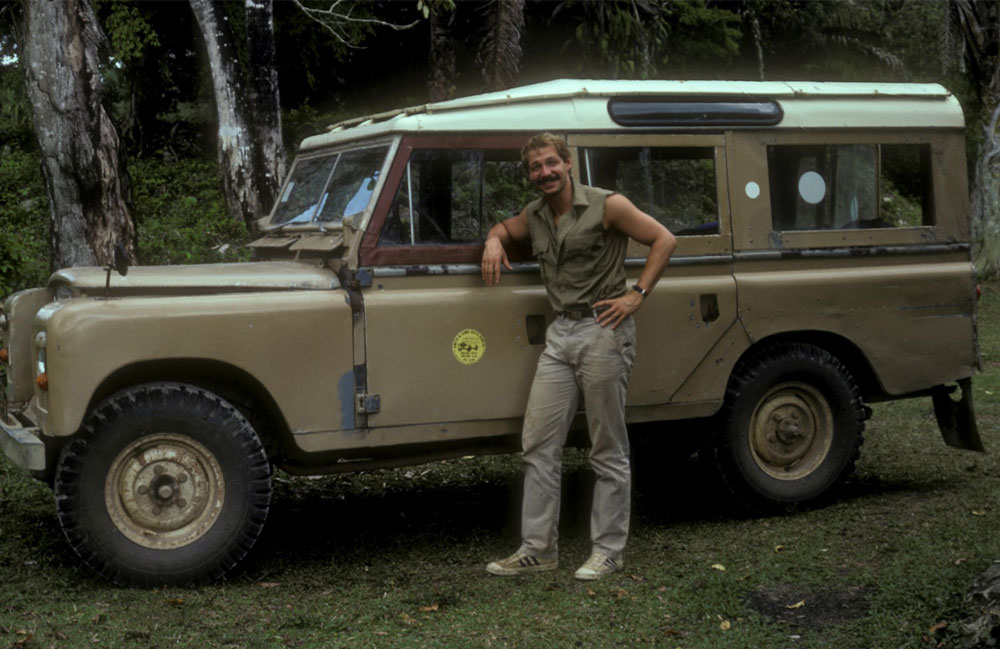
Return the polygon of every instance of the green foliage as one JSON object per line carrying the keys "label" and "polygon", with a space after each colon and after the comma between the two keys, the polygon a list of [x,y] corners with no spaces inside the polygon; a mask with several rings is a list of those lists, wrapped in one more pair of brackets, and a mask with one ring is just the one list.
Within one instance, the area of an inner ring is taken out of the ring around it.
{"label": "green foliage", "polygon": [[0,220],[0,298],[21,289],[44,284],[49,271],[48,241],[50,236],[49,223],[49,205],[37,154],[20,150],[5,145],[0,152],[0,212],[3,216]]}
{"label": "green foliage", "polygon": [[242,261],[249,260],[249,251],[245,246],[250,237],[245,225],[228,217],[219,183],[217,169],[214,163],[190,159],[171,162],[149,159],[133,161],[131,168],[135,206],[134,215],[138,237],[139,261],[143,265]]}
{"label": "green foliage", "polygon": [[714,66],[719,67],[738,53],[740,35],[739,16],[728,9],[709,5],[705,0],[679,0],[667,3],[638,0],[631,2],[603,2],[599,0],[566,0],[555,13],[578,11],[579,17],[566,17],[576,22],[573,41],[564,45],[564,51],[573,50],[578,73],[591,77],[597,69],[604,68],[596,76],[615,78],[656,78],[660,76],[660,67],[671,63],[670,78],[684,78],[680,67],[711,59]]}
{"label": "green foliage", "polygon": [[[104,23],[104,29],[111,45],[114,58],[129,66],[141,59],[148,48],[161,46],[158,36],[141,11],[136,7],[135,3],[122,0],[111,0],[109,14]],[[96,6],[105,2],[95,2]]]}

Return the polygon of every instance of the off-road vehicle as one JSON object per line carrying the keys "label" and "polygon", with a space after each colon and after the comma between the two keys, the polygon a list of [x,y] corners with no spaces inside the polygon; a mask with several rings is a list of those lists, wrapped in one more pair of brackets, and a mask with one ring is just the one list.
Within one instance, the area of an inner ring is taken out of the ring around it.
{"label": "off-road vehicle", "polygon": [[[546,130],[565,136],[571,148],[574,180],[622,192],[678,236],[677,252],[637,316],[639,350],[628,397],[628,420],[659,436],[688,436],[711,456],[725,483],[743,503],[759,508],[816,501],[842,481],[856,463],[870,402],[917,397],[932,399],[946,444],[982,450],[973,413],[971,378],[977,369],[976,284],[970,258],[964,120],[957,98],[939,85],[565,80],[383,113],[346,122],[304,141],[272,212],[262,223],[253,263],[109,269],[69,268],[54,273],[46,286],[9,295],[0,318],[6,379],[0,438],[8,458],[53,486],[59,521],[71,545],[89,565],[108,578],[129,583],[186,582],[218,577],[244,557],[266,522],[273,466],[294,474],[322,474],[426,462],[461,455],[518,450],[521,417],[550,312],[530,244],[514,252],[515,268],[494,288],[484,286],[478,265],[488,229],[533,199],[518,153],[529,135]],[[634,281],[646,251],[633,243],[626,264]]]}

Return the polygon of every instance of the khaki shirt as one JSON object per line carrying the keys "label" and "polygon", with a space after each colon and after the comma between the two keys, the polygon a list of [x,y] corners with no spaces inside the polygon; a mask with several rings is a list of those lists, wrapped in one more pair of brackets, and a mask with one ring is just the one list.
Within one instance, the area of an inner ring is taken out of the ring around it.
{"label": "khaki shirt", "polygon": [[627,236],[613,228],[604,229],[604,200],[615,192],[574,183],[573,205],[569,212],[560,216],[558,227],[548,203],[542,197],[525,207],[534,257],[539,261],[542,278],[552,307],[556,312],[590,307],[599,300],[616,297],[626,292],[624,263],[628,240]]}

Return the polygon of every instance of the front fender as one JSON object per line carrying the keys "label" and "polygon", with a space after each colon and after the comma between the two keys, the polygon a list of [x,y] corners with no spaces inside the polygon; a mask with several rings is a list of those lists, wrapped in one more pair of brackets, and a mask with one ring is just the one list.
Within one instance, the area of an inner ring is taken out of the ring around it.
{"label": "front fender", "polygon": [[78,430],[98,389],[112,374],[138,364],[173,359],[200,360],[231,364],[257,379],[273,398],[293,433],[343,429],[343,411],[354,403],[341,404],[337,381],[353,369],[352,323],[351,310],[344,290],[253,293],[175,297],[142,297],[110,300],[83,298],[66,301],[54,309],[43,309],[36,318],[35,329],[45,331],[48,392],[36,391],[44,435],[67,436]]}

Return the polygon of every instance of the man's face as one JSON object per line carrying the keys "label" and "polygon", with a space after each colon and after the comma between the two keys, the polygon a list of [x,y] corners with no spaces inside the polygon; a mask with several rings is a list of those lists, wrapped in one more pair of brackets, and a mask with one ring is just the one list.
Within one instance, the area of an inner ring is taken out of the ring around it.
{"label": "man's face", "polygon": [[550,145],[529,151],[527,158],[529,178],[531,182],[547,196],[559,194],[570,182],[571,162],[562,160],[554,147]]}

